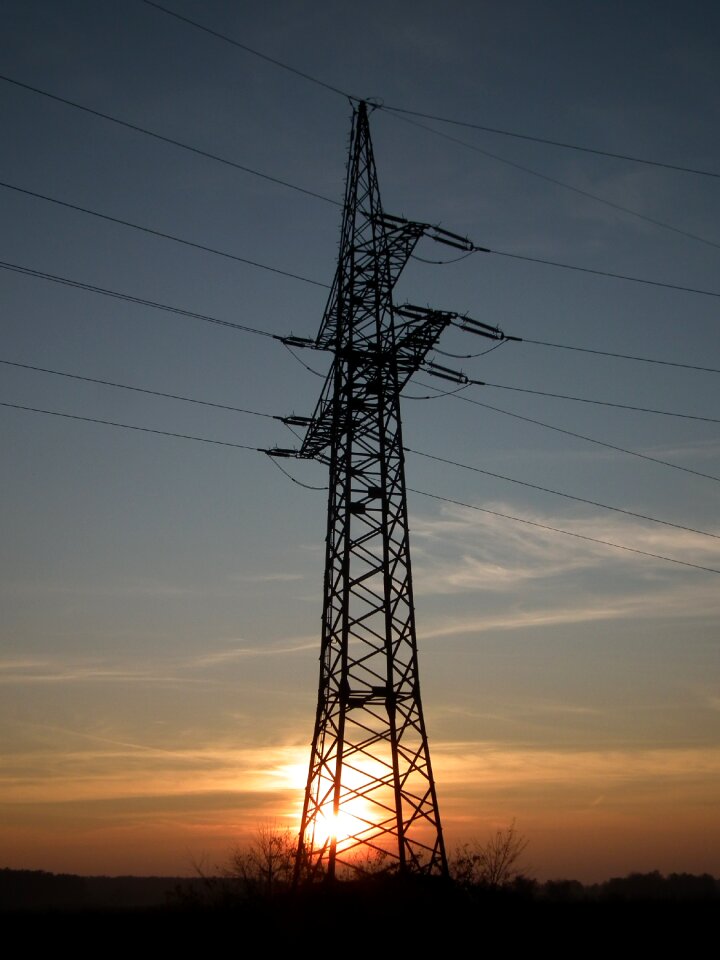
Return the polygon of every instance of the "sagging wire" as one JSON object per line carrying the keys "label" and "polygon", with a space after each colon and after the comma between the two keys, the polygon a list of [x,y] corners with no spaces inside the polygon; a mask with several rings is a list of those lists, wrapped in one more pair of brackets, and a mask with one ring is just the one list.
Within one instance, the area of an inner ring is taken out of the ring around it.
{"label": "sagging wire", "polygon": [[295,484],[309,490],[320,491],[324,491],[329,488],[326,486],[316,486],[308,484],[298,480],[280,465],[274,457],[269,457],[272,463],[290,480]]}
{"label": "sagging wire", "polygon": [[281,341],[285,347],[294,359],[299,363],[307,370],[311,373],[325,380],[326,375],[319,372],[314,369],[305,363],[292,349],[287,343]]}
{"label": "sagging wire", "polygon": [[414,400],[431,400],[456,395],[466,390],[467,388],[473,384],[466,383],[455,389],[437,393],[432,395],[415,396],[403,394],[403,399]]}
{"label": "sagging wire", "polygon": [[496,343],[489,348],[481,352],[472,354],[457,354],[442,350],[437,347],[434,348],[434,352],[450,358],[465,359],[472,359],[484,356],[504,345],[509,341],[506,339]]}
{"label": "sagging wire", "polygon": [[462,255],[453,259],[444,261],[438,260],[434,260],[421,257],[415,254],[411,254],[411,259],[413,259],[423,263],[435,265],[443,265],[455,263],[462,261],[477,251],[473,249]]}

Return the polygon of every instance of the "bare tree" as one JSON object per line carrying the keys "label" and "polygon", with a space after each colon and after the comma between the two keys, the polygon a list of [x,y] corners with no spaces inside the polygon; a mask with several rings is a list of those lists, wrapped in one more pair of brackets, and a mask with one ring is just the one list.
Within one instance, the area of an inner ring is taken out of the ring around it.
{"label": "bare tree", "polygon": [[529,842],[517,829],[515,819],[508,827],[497,830],[493,836],[484,843],[475,840],[458,847],[451,862],[451,872],[454,879],[463,886],[481,886],[493,889],[498,889],[508,885],[522,874],[520,859]]}
{"label": "bare tree", "polygon": [[232,853],[223,873],[227,878],[240,881],[247,895],[260,895],[271,896],[279,891],[288,889],[292,881],[297,848],[297,836],[288,829],[279,829],[267,824],[258,826],[253,840],[245,847],[239,847]]}

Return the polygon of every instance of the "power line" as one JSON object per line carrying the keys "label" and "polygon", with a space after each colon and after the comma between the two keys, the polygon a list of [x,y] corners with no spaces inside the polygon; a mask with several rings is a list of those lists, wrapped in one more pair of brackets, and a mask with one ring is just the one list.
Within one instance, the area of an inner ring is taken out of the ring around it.
{"label": "power line", "polygon": [[[265,264],[237,255],[135,223],[5,182],[0,181],[0,187],[71,209],[103,220],[121,225],[218,256],[229,259],[326,289],[330,289],[330,285],[298,274]],[[606,271],[496,250],[486,247],[474,246],[474,252],[488,253],[509,258],[548,265],[610,278],[620,279],[637,283],[719,298],[720,292],[711,291]]]}
{"label": "power line", "polygon": [[442,260],[438,260],[421,257],[415,254],[411,254],[411,259],[427,264],[438,265],[445,265],[457,263],[468,258],[475,251],[471,250],[451,259]]}
{"label": "power line", "polygon": [[[21,363],[17,361],[0,359],[0,364],[25,370],[31,370],[37,373],[45,373],[72,380],[77,380],[87,383],[94,383],[109,387],[145,394],[170,400],[179,400],[186,403],[192,403],[221,410],[228,410],[234,413],[240,413],[258,417],[264,417],[270,420],[283,420],[276,414],[266,413],[241,407],[237,407],[222,403],[215,403],[208,400],[200,400],[196,398],[183,396],[171,393],[166,393],[156,390],[152,390],[142,387],[137,387],[108,380],[103,380],[97,377],[89,377],[60,370],[54,370],[47,367],[42,367],[27,363]],[[418,456],[446,463],[502,480],[506,480],[512,483],[518,483],[546,493],[552,493],[566,498],[601,507],[608,510],[615,510],[621,513],[626,513],[644,520],[652,520],[657,523],[667,523],[667,521],[659,520],[616,507],[611,507],[593,500],[588,500],[555,490],[553,490],[510,477],[506,477],[488,470],[482,470],[478,467],[472,467],[467,464],[460,463],[417,450],[413,450],[408,447],[405,452],[412,453]],[[694,533],[703,532],[686,527],[681,528]],[[653,460],[652,456],[644,458]],[[566,434],[571,431],[561,431]],[[673,527],[678,524],[668,524]],[[610,446],[610,444],[603,444],[603,446]],[[666,464],[671,467],[675,464]],[[442,396],[448,394],[438,394]],[[697,471],[687,471],[693,473]],[[539,421],[530,421],[536,423]],[[655,461],[661,463],[664,461]],[[300,480],[294,482],[300,483]]]}
{"label": "power line", "polygon": [[[518,163],[499,156],[474,145],[400,115],[407,114],[462,125],[527,140],[531,140],[610,157],[658,166],[681,171],[720,178],[720,174],[665,163],[597,150],[479,126],[399,108],[388,107],[381,103],[376,103],[377,108],[386,110],[395,117],[441,137],[455,142],[493,159],[617,210],[652,224],[719,249],[720,243],[649,216],[638,211]],[[229,36],[183,16],[150,0],[142,0],[147,4],[177,19],[279,67],[355,102],[361,99],[321,80],[239,42]]]}
{"label": "power line", "polygon": [[[189,318],[196,319],[244,332],[280,340],[279,336],[266,331],[239,324],[117,291],[89,284],[66,277],[51,274],[18,265],[0,261],[0,268],[12,271],[106,296],[146,306]],[[460,397],[465,401],[483,407],[554,430],[631,455],[703,477],[716,480],[713,476],[607,443],[510,412],[468,397]],[[692,417],[687,415],[617,404],[606,401],[592,400],[504,385],[492,384],[484,384],[499,388],[537,394],[576,401],[617,407],[678,417]],[[308,366],[293,353],[295,359],[317,376],[323,376]],[[719,422],[711,418],[693,417],[691,418],[711,422]],[[424,396],[410,399],[431,399]],[[460,391],[447,391],[449,395]],[[441,396],[446,394],[435,394]]]}
{"label": "power line", "polygon": [[720,419],[643,407],[607,401],[591,399],[550,392],[473,380],[468,383],[479,386],[484,386],[512,391],[525,393],[553,398],[604,406],[678,418],[695,420],[705,422],[720,423]]}
{"label": "power line", "polygon": [[617,153],[596,148],[592,148],[572,143],[555,140],[454,119],[413,110],[382,104],[378,104],[379,108],[393,113],[405,114],[491,133],[498,135],[557,147],[610,158],[646,165],[659,167],[680,172],[715,178],[720,178],[720,173],[712,171],[659,161],[627,154]]}
{"label": "power line", "polygon": [[339,88],[334,86],[268,55],[260,52],[222,33],[184,16],[151,0],[141,0],[146,4],[172,17],[227,43],[313,83],[352,101],[357,101],[361,98],[354,97]]}
{"label": "power line", "polygon": [[[0,364],[80,381],[92,383],[169,399],[177,400],[234,412],[283,421],[281,416],[264,412],[178,395],[101,379],[4,359],[0,359]],[[592,438],[490,405],[473,400],[476,405],[580,439],[658,464],[719,482],[720,478],[685,467]],[[432,397],[406,397],[406,399],[434,399],[458,394],[459,390],[437,391]],[[463,385],[460,390],[465,390],[467,385]]]}
{"label": "power line", "polygon": [[[3,181],[0,181],[0,187],[10,190],[73,210],[155,236],[200,249],[207,253],[225,257],[280,274],[328,289],[328,284],[270,266],[210,247],[125,220],[84,207]],[[573,350],[583,353],[589,353],[626,360],[634,360],[644,363],[651,363],[710,373],[720,373],[720,369],[713,367],[702,367],[697,365],[668,360],[658,360],[648,357],[641,357],[561,343],[553,343],[543,340],[534,340],[528,337],[516,337],[519,342],[533,344],[537,346],[552,347],[565,350]],[[478,354],[450,354],[442,350],[436,351],[447,356],[455,356],[459,359],[469,359],[489,353],[505,342],[501,342]],[[36,272],[45,279],[52,279],[100,292],[111,293],[100,289],[62,278],[53,277],[49,274]],[[274,336],[266,332],[237,324],[231,324],[225,321],[211,320],[211,322],[222,323],[228,326],[235,326],[248,332],[257,333],[267,336]],[[0,267],[35,274],[36,271],[1,262]],[[111,295],[126,298],[123,294],[113,293]],[[640,281],[642,283],[655,283],[655,281]],[[501,256],[515,256],[512,254],[501,254]],[[585,269],[577,266],[570,269]],[[141,299],[141,303],[151,303]],[[720,294],[707,294],[714,297]],[[567,266],[565,263],[557,266]],[[637,279],[626,277],[622,279]],[[161,306],[158,304],[150,304],[154,306]],[[200,316],[197,314],[189,314],[193,316]],[[484,252],[498,252],[482,250]],[[609,276],[618,276],[616,273]],[[170,309],[168,306],[161,309]],[[539,261],[545,263],[550,261]]]}
{"label": "power line", "polygon": [[703,372],[720,373],[720,369],[670,361],[624,354],[551,342],[521,337],[516,339],[521,342],[548,347],[575,351],[647,363],[675,367]]}
{"label": "power line", "polygon": [[0,406],[31,412],[39,413],[63,418],[149,433],[212,444],[259,452],[265,452],[262,448],[236,443],[183,434],[96,418],[70,414],[0,401]]}
{"label": "power line", "polygon": [[[236,260],[254,266],[320,286],[328,289],[328,285],[299,275],[263,264],[222,251],[159,231],[100,213],[96,211],[13,185],[3,181],[0,186],[31,196],[113,222],[140,230],[144,232],[187,245],[218,255]],[[341,206],[341,204],[323,195],[315,194],[302,188],[230,162],[168,138],[163,137],[152,132],[117,119],[106,114],[101,113],[19,82],[7,77],[0,76],[0,78],[9,82],[94,114],[149,135],[223,162],[228,163],[238,168],[300,191]],[[720,292],[716,292],[641,278],[569,264],[500,251],[482,248],[481,252],[491,252],[497,255],[539,263],[592,274],[607,277],[705,295],[719,297]],[[548,177],[542,174],[536,174],[541,177],[564,186],[622,210],[650,221],[656,224],[716,246],[720,245],[693,234],[688,233],[665,223],[647,217],[637,212],[605,200],[587,192]],[[520,166],[510,161],[506,161],[502,158],[489,154],[498,160],[509,163],[514,166]],[[536,173],[528,168],[520,167],[528,172]],[[424,128],[438,133],[430,128]],[[488,152],[480,150],[481,154]],[[464,144],[475,149],[472,145]]]}
{"label": "power line", "polygon": [[[475,359],[486,355],[511,341],[508,339],[503,339],[494,344],[490,347],[480,352],[468,354],[462,354],[454,353],[443,350],[436,346],[434,348],[434,352],[443,356],[456,359]],[[524,338],[514,338],[512,339],[522,341]]]}
{"label": "power line", "polygon": [[114,290],[97,286],[60,275],[55,275],[20,265],[0,261],[0,269],[6,270],[39,279],[45,280],[89,292],[171,313],[188,318],[196,319],[242,332],[263,336],[276,340],[282,340],[283,338],[267,331],[228,321],[203,314]]}
{"label": "power line", "polygon": [[[394,114],[404,114],[479,130],[495,134],[606,157],[688,173],[716,178],[720,178],[720,173],[609,151],[492,127],[421,112],[377,102],[372,105]],[[357,102],[363,99],[352,95],[340,88],[244,44],[225,34],[184,16],[151,0],[141,0],[146,4],[172,17],[263,60],[347,99]]]}
{"label": "power line", "polygon": [[408,487],[408,492],[492,515],[564,535],[645,556],[713,573],[720,574],[720,570],[626,546],[612,542],[566,530],[524,518],[517,517],[447,497]]}
{"label": "power line", "polygon": [[[544,529],[554,532],[657,559],[713,573],[720,573],[720,570],[633,548],[554,527],[534,521],[517,517],[417,489],[406,488],[411,492],[437,500],[453,504]],[[0,406],[8,408],[60,417],[73,420],[92,423],[182,439],[269,454],[267,449],[247,445],[144,427],[48,410],[0,401]],[[312,489],[309,485],[303,485],[293,477],[288,477],[300,485]]]}
{"label": "power line", "polygon": [[720,292],[642,278],[560,262],[545,259],[484,248],[476,248],[477,252],[492,253],[499,256],[562,268],[608,278],[618,279],[658,287],[713,297],[720,297]]}
{"label": "power line", "polygon": [[[404,399],[409,400],[433,400],[448,396],[454,396],[468,389],[469,384],[463,384],[458,387],[444,391],[437,391],[432,395],[413,395],[403,394]],[[417,386],[426,386],[432,389],[437,389],[430,385],[421,384],[418,381]]]}
{"label": "power line", "polygon": [[265,264],[202,244],[100,212],[4,182],[0,181],[0,187],[30,196],[110,222],[128,227],[160,238],[165,239],[218,256],[246,264],[274,273],[302,281],[322,288],[329,289],[330,285],[307,277]]}
{"label": "power line", "polygon": [[[719,249],[720,243],[655,218],[559,179],[543,173],[532,168],[496,154],[466,141],[408,118],[409,117],[395,116],[405,123],[462,146],[491,159],[545,181],[651,224]],[[455,261],[425,261],[437,263],[453,262]]]}
{"label": "power line", "polygon": [[9,77],[0,74],[0,80],[110,122],[159,141],[263,179],[337,206],[342,207],[342,203],[324,195],[285,180],[259,171],[187,143],[177,140],[95,109]]}
{"label": "power line", "polygon": [[[313,283],[327,287],[325,284],[320,284],[316,281],[309,280],[309,278],[301,277],[295,274],[291,274],[263,264],[259,264],[254,261],[247,260],[244,258],[239,258],[225,252],[216,250],[188,241],[144,227],[102,214],[78,206],[61,201],[39,194],[8,184],[1,184],[10,189],[14,189],[32,196],[52,202],[92,215],[108,220],[138,229],[142,230],[145,232],[152,233],[167,239],[172,239],[176,241],[198,247],[207,251],[224,256],[228,256],[234,259],[238,259],[253,266],[257,266],[264,269],[268,269],[274,272],[277,272],[297,279],[301,279],[307,282]],[[572,269],[588,269],[586,268],[580,268],[565,264],[558,264],[554,263],[551,265],[562,266]],[[637,282],[642,282],[657,283],[654,281],[647,281],[639,280],[639,278],[623,277],[621,279],[627,279],[634,280]],[[500,255],[511,256],[518,256],[511,254],[506,254],[498,252]],[[637,409],[641,410],[645,408],[628,407],[628,409]],[[666,415],[687,416],[689,415],[677,414],[668,414]],[[664,411],[646,411],[649,412],[664,413]],[[702,292],[707,293],[707,291],[701,291],[693,290],[690,292]],[[576,348],[568,347],[568,349],[576,349],[581,350],[584,348]],[[628,357],[628,359],[636,359],[641,360],[646,358],[632,358]],[[583,398],[566,398],[571,399],[579,400]],[[551,263],[548,261],[535,261],[538,262]],[[594,352],[601,353],[601,351],[588,351],[586,352]],[[617,404],[609,404],[607,405],[621,406]],[[695,419],[710,419],[708,418],[692,418]],[[587,402],[601,402],[599,401],[584,401]],[[329,199],[321,196],[320,199]],[[689,288],[676,288],[677,289],[691,289]],[[192,24],[196,26],[202,26],[197,24]],[[240,329],[240,325],[234,325],[236,326]],[[260,333],[263,331],[252,331]],[[543,343],[540,341],[534,341],[538,343]],[[505,389],[514,389],[509,387],[508,387]],[[531,258],[522,258],[526,260]],[[591,272],[599,272],[597,271],[588,271]],[[164,11],[170,13],[172,11]],[[181,17],[178,19],[186,19]],[[249,171],[253,173],[257,171]],[[602,275],[610,275],[612,274],[604,274]],[[656,361],[662,363],[664,361]],[[501,385],[493,385],[497,387]],[[514,388],[518,390],[522,388]],[[552,395],[556,397],[560,395]],[[612,276],[619,276],[613,274]],[[716,293],[711,295],[717,295]],[[532,340],[527,342],[533,342]],[[554,346],[560,346],[559,344]],[[651,360],[646,362],[652,362]],[[652,457],[647,459],[653,459]],[[676,466],[675,464],[670,466]],[[244,45],[238,44],[240,46]],[[679,366],[679,364],[674,364]]]}
{"label": "power line", "polygon": [[[343,204],[329,197],[285,180],[248,167],[237,162],[124,120],[1,74],[0,80],[66,105],[168,144],[296,191],[339,207]],[[648,216],[632,209],[616,203],[507,159],[422,124],[403,118],[399,118],[431,133],[443,137],[505,164],[513,167],[656,225],[715,247],[720,247],[716,242]],[[428,263],[439,264],[453,263],[466,258],[468,253],[449,261],[430,260],[414,255],[414,258]]]}
{"label": "power line", "polygon": [[285,469],[281,465],[273,455],[269,455],[270,461],[290,480],[295,484],[305,489],[317,491],[323,491],[328,489],[327,485],[322,486],[318,486],[307,484],[295,478]]}
{"label": "power line", "polygon": [[[187,145],[161,136],[155,133],[102,113],[80,105],[4,76],[0,78],[32,91],[52,98],[101,117],[121,124],[130,128],[165,141],[219,161],[235,166],[247,172],[255,174],[309,194],[338,205],[339,203],[323,195],[316,194],[284,181],[266,175],[210,154]],[[173,11],[147,0],[142,1],[173,17],[242,49],[315,83],[351,99],[357,99],[337,88],[277,60],[259,52],[227,36],[180,15]],[[709,296],[720,296],[720,293],[640,278],[568,264],[499,251],[491,251],[498,255],[574,270],[593,274],[662,287]],[[462,141],[456,141],[490,156],[499,161],[508,163],[519,168],[582,194],[658,225],[701,241],[719,247],[715,242],[680,229],[666,223],[651,218],[625,207],[575,187],[554,179],[513,162],[481,150],[473,145],[467,144]],[[189,244],[223,256],[228,256],[242,262],[299,279],[318,285],[327,286],[316,281],[274,268],[262,264],[209,248],[165,234],[122,221],[116,218],[105,217],[128,226],[132,226],[178,242]],[[65,205],[93,215],[104,217],[105,216],[70,204]],[[448,136],[439,131],[435,131],[420,124],[416,124],[431,132],[436,133],[442,136]],[[63,202],[37,194],[31,194],[58,203]],[[414,113],[411,111],[402,111],[398,108],[388,108],[397,112]],[[527,140],[532,138],[522,137]],[[718,174],[707,174],[714,176]]]}
{"label": "power line", "polygon": [[238,407],[158,391],[76,374],[4,359],[0,359],[0,364],[80,381],[102,385],[134,392],[201,405],[238,413],[279,420],[283,418],[276,415]]}
{"label": "power line", "polygon": [[569,499],[625,515],[720,540],[720,535],[678,524],[600,502],[566,493],[518,479],[502,475],[461,462],[405,447],[405,452],[477,473]]}
{"label": "power line", "polygon": [[304,362],[286,342],[285,346],[287,350],[294,359],[309,372],[316,376],[324,379],[326,375],[316,370]]}
{"label": "power line", "polygon": [[[621,453],[642,459],[664,466],[718,482],[720,482],[720,478],[677,464],[593,438],[519,414],[461,395],[460,399],[481,407],[563,434],[614,450]],[[443,396],[448,394],[438,392],[435,396]]]}

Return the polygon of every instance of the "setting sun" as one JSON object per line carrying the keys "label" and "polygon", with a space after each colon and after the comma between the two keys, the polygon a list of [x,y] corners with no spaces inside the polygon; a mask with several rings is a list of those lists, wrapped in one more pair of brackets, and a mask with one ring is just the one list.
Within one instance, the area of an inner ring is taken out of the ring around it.
{"label": "setting sun", "polygon": [[354,846],[359,836],[368,829],[367,818],[363,819],[342,808],[337,814],[320,815],[316,820],[315,841],[316,845],[323,846],[335,839],[338,852],[348,849]]}

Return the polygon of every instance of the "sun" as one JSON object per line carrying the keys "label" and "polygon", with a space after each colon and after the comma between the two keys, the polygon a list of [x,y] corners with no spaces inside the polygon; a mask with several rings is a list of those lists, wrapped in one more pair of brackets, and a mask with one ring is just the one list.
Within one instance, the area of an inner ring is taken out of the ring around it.
{"label": "sun", "polygon": [[334,840],[338,852],[354,846],[357,840],[368,828],[367,820],[361,816],[356,816],[348,810],[342,808],[336,813],[328,812],[319,814],[315,819],[314,841],[317,846],[326,846]]}

